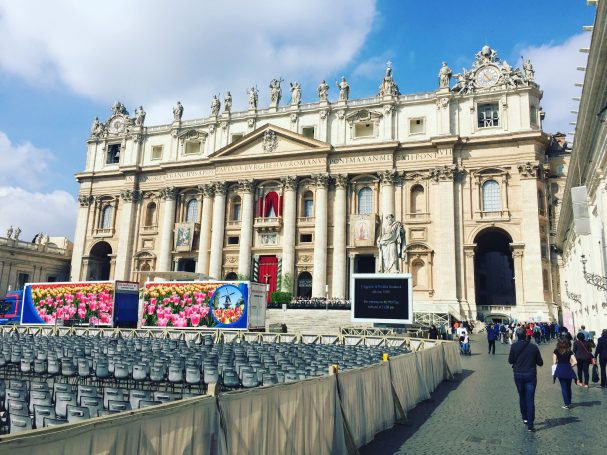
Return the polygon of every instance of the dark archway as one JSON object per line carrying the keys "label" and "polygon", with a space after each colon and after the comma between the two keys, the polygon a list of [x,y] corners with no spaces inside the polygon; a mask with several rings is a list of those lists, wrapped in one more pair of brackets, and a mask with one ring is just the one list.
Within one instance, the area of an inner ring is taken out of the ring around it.
{"label": "dark archway", "polygon": [[89,256],[88,279],[93,281],[106,280],[110,280],[111,262],[110,255],[112,255],[112,249],[108,242],[102,241],[95,244],[90,251]]}
{"label": "dark archway", "polygon": [[299,274],[297,281],[297,296],[304,298],[311,298],[312,292],[312,275],[308,272],[303,272]]}
{"label": "dark archway", "polygon": [[196,261],[193,259],[187,258],[183,258],[178,260],[178,264],[177,265],[178,271],[191,272],[195,272],[196,266]]}
{"label": "dark archway", "polygon": [[238,280],[238,276],[237,273],[233,272],[229,272],[225,277],[226,280],[232,281],[236,281]]}
{"label": "dark archway", "polygon": [[506,232],[500,229],[486,229],[477,235],[475,242],[477,244],[475,258],[475,294],[477,306],[508,306],[516,304],[516,299],[514,275],[514,266],[510,244],[512,240]]}
{"label": "dark archway", "polygon": [[355,255],[355,267],[354,273],[375,273],[376,269],[375,256],[373,255]]}

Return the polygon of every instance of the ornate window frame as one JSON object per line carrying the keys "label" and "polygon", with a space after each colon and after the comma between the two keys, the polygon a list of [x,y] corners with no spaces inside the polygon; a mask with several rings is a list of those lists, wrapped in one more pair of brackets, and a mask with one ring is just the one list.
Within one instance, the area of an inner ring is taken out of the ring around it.
{"label": "ornate window frame", "polygon": [[[313,224],[315,217],[315,206],[316,202],[315,197],[315,189],[313,181],[310,179],[304,179],[299,183],[297,197],[297,218],[298,224]],[[312,199],[312,211],[311,216],[306,216],[305,209],[305,201]],[[311,195],[311,197],[306,197],[307,195]]]}
{"label": "ornate window frame", "polygon": [[[380,125],[380,121],[382,117],[382,113],[367,109],[360,109],[346,116],[346,120],[350,129],[350,139],[353,140],[377,139],[379,137]],[[371,124],[372,128],[372,135],[357,136],[356,131],[356,126],[362,124]]]}
{"label": "ornate window frame", "polygon": [[[409,223],[426,223],[430,218],[429,174],[417,171],[413,171],[404,173],[403,197],[404,211],[404,220]],[[416,187],[420,187],[423,189],[424,207],[424,211],[420,212],[412,212],[412,201],[413,191]]]}
{"label": "ornate window frame", "polygon": [[353,177],[350,181],[350,208],[349,213],[352,215],[359,215],[358,209],[359,207],[359,191],[368,186],[372,191],[372,207],[371,212],[367,215],[374,215],[378,213],[379,207],[379,183],[380,181],[377,175],[367,174],[364,174]]}
{"label": "ornate window frame", "polygon": [[[110,237],[114,235],[118,208],[118,198],[114,196],[104,195],[105,196],[100,196],[95,199],[95,216],[93,222],[93,237]],[[110,225],[105,227],[103,226],[104,214],[109,207],[112,211],[111,216]]]}
{"label": "ornate window frame", "polygon": [[413,273],[413,265],[420,262],[424,265],[422,270],[425,270],[425,287],[420,287],[417,286],[413,288],[413,292],[425,292],[429,297],[433,296],[435,292],[433,280],[433,262],[434,252],[427,244],[416,242],[407,245],[405,249],[406,256],[404,262],[405,272],[409,273]]}
{"label": "ornate window frame", "polygon": [[[473,217],[477,220],[486,220],[490,221],[501,220],[509,220],[511,216],[509,206],[508,182],[510,178],[509,170],[502,168],[489,167],[471,171],[471,177],[472,191],[476,192],[476,196],[473,200]],[[496,211],[485,211],[483,204],[483,185],[490,180],[496,181],[499,185],[500,197],[500,210]]]}

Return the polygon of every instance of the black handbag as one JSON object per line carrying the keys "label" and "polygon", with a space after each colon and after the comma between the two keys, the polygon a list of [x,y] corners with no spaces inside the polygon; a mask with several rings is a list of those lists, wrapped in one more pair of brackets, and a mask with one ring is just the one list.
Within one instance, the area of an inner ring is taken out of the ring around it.
{"label": "black handbag", "polygon": [[592,382],[595,383],[599,382],[599,378],[598,365],[594,364],[592,370]]}

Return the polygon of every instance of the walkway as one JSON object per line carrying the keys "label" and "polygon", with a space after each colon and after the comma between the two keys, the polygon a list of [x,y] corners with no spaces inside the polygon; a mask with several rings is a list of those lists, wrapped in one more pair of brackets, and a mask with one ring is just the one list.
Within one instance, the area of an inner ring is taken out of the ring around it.
{"label": "walkway", "polygon": [[607,453],[607,437],[604,430],[607,417],[607,390],[592,384],[589,389],[573,386],[573,410],[561,409],[562,401],[559,383],[552,384],[551,372],[552,354],[556,342],[539,345],[545,365],[538,369],[538,386],[536,394],[536,433],[529,433],[521,420],[518,408],[518,398],[512,377],[512,370],[507,361],[509,346],[497,343],[496,355],[487,355],[485,334],[472,336],[472,356],[462,358],[463,373],[457,377],[455,381],[442,383],[432,395],[431,399],[420,404],[408,414],[409,424],[398,425],[380,434],[369,444],[361,449],[361,455],[396,454],[430,454],[445,453],[468,454],[574,454],[578,455]]}

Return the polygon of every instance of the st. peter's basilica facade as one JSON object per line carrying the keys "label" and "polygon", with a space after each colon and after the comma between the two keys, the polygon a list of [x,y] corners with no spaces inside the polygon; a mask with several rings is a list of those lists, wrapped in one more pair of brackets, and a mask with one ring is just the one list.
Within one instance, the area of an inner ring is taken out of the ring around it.
{"label": "st. peter's basilica facade", "polygon": [[330,102],[328,83],[320,82],[317,103],[301,103],[301,85],[290,83],[290,102],[282,102],[281,79],[271,81],[270,106],[262,109],[256,88],[249,89],[248,111],[233,112],[229,91],[222,103],[213,96],[209,118],[183,120],[184,105],[176,103],[171,124],[146,126],[144,109],[139,107],[132,118],[120,102],[115,103],[106,122],[95,120],[89,140],[85,170],[76,176],[80,184],[79,207],[72,266],[72,280],[105,279],[139,279],[138,271],[193,271],[224,279],[246,277],[301,296],[347,298],[350,274],[379,269],[377,239],[389,214],[404,226],[406,244],[396,267],[413,275],[414,311],[451,313],[465,318],[492,313],[510,315],[518,319],[557,318],[558,299],[553,293],[558,277],[550,246],[560,179],[564,179],[565,153],[552,153],[555,140],[541,131],[541,93],[528,60],[520,70],[499,59],[496,52],[487,46],[477,53],[472,68],[454,76],[445,62],[440,70],[437,91],[402,95],[388,66],[376,97],[349,99],[349,85],[344,77],[333,88],[336,100]]}

